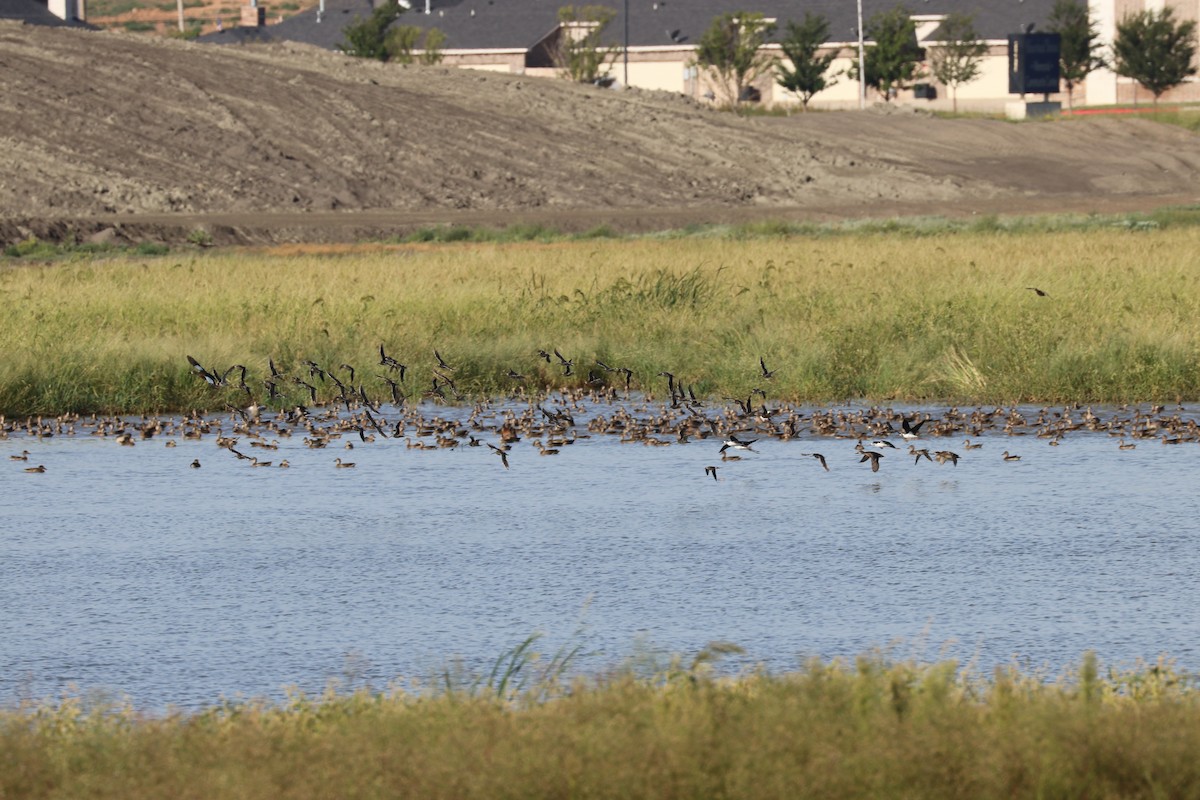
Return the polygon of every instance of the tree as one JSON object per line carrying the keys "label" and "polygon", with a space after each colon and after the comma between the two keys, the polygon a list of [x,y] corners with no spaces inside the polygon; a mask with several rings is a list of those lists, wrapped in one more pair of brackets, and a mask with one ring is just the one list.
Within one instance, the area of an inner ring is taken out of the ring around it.
{"label": "tree", "polygon": [[562,74],[573,81],[585,83],[596,83],[607,75],[607,67],[615,58],[620,49],[616,46],[601,47],[601,35],[615,17],[616,12],[608,7],[596,5],[560,7],[558,14],[560,28],[557,41],[551,52],[551,57]]}
{"label": "tree", "polygon": [[1120,75],[1131,78],[1151,92],[1156,106],[1161,95],[1198,71],[1193,62],[1196,51],[1196,21],[1175,22],[1172,8],[1168,6],[1158,11],[1148,10],[1124,18],[1117,26],[1117,36],[1112,46],[1115,72]]}
{"label": "tree", "polygon": [[[434,65],[440,63],[443,57],[442,46],[446,39],[445,33],[435,27],[426,30],[410,25],[399,25],[390,27],[385,40],[385,45],[389,59],[405,64],[417,62],[426,65]],[[421,51],[417,56],[412,55],[417,50]]]}
{"label": "tree", "polygon": [[[915,25],[907,8],[899,6],[889,11],[879,12],[870,19],[866,26],[866,38],[874,42],[865,52],[865,84],[877,89],[889,102],[895,92],[914,79],[919,65],[925,59],[925,52],[917,43]],[[856,74],[856,66],[851,73]]]}
{"label": "tree", "polygon": [[1091,72],[1104,66],[1105,62],[1101,55],[1102,45],[1099,41],[1099,25],[1090,19],[1088,5],[1080,0],[1056,0],[1049,19],[1049,31],[1059,33],[1061,41],[1060,75],[1067,88],[1069,110],[1073,107],[1073,93],[1075,86],[1081,84]]}
{"label": "tree", "polygon": [[946,15],[938,29],[940,44],[930,48],[930,73],[941,83],[951,89],[953,111],[957,112],[957,87],[970,82],[979,76],[982,68],[982,61],[987,52],[987,45],[978,38],[971,16],[958,12],[952,12]]}
{"label": "tree", "polygon": [[789,66],[783,60],[777,64],[778,74],[776,80],[779,85],[799,96],[805,111],[810,100],[817,93],[833,85],[837,81],[827,79],[825,75],[836,56],[836,51],[823,55],[818,55],[819,48],[829,39],[829,22],[824,16],[806,11],[802,23],[791,22],[787,24],[786,34],[780,45]]}
{"label": "tree", "polygon": [[365,19],[358,18],[343,30],[344,41],[338,45],[338,49],[351,56],[387,61],[389,55],[386,43],[387,29],[402,13],[403,9],[396,0],[387,0],[382,4],[375,8],[370,16]]}
{"label": "tree", "polygon": [[775,28],[761,13],[734,12],[717,17],[699,40],[695,60],[696,64],[706,69],[726,104],[737,110],[741,101],[748,96],[751,84],[773,67],[776,59],[760,50]]}

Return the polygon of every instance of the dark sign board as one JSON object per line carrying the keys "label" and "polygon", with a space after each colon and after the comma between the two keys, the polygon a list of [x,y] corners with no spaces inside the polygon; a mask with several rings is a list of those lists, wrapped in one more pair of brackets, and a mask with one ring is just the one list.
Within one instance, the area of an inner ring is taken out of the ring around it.
{"label": "dark sign board", "polygon": [[1059,92],[1060,77],[1059,66],[1061,47],[1060,35],[1056,33],[1025,33],[1008,35],[1009,94],[1042,94]]}

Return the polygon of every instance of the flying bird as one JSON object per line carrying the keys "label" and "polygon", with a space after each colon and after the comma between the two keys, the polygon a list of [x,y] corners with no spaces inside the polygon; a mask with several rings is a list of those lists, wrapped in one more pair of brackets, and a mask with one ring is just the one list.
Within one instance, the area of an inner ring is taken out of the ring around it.
{"label": "flying bird", "polygon": [[218,378],[203,367],[191,356],[187,355],[186,357],[194,372],[199,375],[211,386],[217,386],[219,382]]}
{"label": "flying bird", "polygon": [[723,453],[730,448],[734,449],[745,450],[751,452],[759,452],[753,450],[751,446],[759,440],[743,441],[731,434],[725,441],[719,452]]}
{"label": "flying bird", "polygon": [[823,455],[819,453],[813,453],[809,454],[801,454],[806,456],[810,456],[817,460],[824,469],[828,472],[829,468]]}
{"label": "flying bird", "polygon": [[912,425],[907,418],[902,418],[902,431],[901,435],[905,440],[919,438],[919,428],[927,421],[923,419]]}
{"label": "flying bird", "polygon": [[506,450],[498,447],[488,442],[488,447],[500,457],[505,469],[509,469],[509,463]]}
{"label": "flying bird", "polygon": [[883,454],[870,451],[863,451],[860,463],[865,462],[869,460],[871,463],[871,468],[872,472],[878,472],[879,468],[879,459],[883,457]]}

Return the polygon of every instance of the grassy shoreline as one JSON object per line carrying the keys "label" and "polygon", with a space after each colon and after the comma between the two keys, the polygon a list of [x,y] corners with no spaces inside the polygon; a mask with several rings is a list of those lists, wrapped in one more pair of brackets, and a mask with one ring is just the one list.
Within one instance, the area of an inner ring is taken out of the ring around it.
{"label": "grassy shoreline", "polygon": [[[1159,218],[1073,225],[1037,219],[1014,225],[995,220],[950,230],[928,222],[860,224],[857,228],[801,233],[782,225],[627,239],[602,238],[385,244],[356,247],[170,251],[161,255],[81,254],[45,263],[8,258],[0,271],[0,336],[8,344],[0,369],[0,412],[11,417],[33,414],[165,412],[246,404],[245,392],[212,389],[190,372],[185,354],[216,370],[243,363],[253,397],[264,403],[268,358],[290,376],[306,375],[306,359],[332,369],[349,363],[372,395],[387,397],[377,348],[409,365],[407,391],[418,399],[433,383],[436,349],[456,368],[455,383],[467,398],[504,395],[515,387],[508,370],[526,375],[529,388],[583,386],[589,373],[620,387],[624,380],[595,367],[596,360],[634,370],[633,389],[660,391],[664,369],[707,397],[742,396],[762,384],[760,356],[776,374],[767,387],[773,398],[807,403],[860,399],[971,403],[1172,401],[1200,397],[1200,263],[1200,227],[1190,209]],[[573,376],[538,358],[536,351],[557,349],[576,363]],[[274,406],[308,402],[307,391],[291,383]]]}
{"label": "grassy shoreline", "polygon": [[509,674],[469,688],[440,689],[417,694],[362,691],[311,697],[296,694],[280,706],[258,703],[223,704],[196,714],[147,719],[126,708],[99,705],[88,710],[77,700],[0,712],[0,797],[45,798],[238,797],[470,797],[922,798],[1079,797],[1190,797],[1200,782],[1200,698],[1195,679],[1164,661],[1102,675],[1094,655],[1087,654],[1075,673],[1053,682],[1006,667],[986,679],[952,662],[921,664],[865,655],[853,663],[811,661],[798,671],[777,676],[755,671],[728,678],[715,677],[710,663],[722,650],[719,646],[648,675],[625,669],[600,678],[565,681],[552,671],[542,680],[515,689]]}

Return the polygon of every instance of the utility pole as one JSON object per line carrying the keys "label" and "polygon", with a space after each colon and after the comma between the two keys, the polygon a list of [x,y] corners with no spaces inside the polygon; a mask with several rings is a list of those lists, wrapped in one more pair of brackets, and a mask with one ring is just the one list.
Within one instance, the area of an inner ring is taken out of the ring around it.
{"label": "utility pole", "polygon": [[181,34],[185,31],[185,24],[183,0],[177,0],[178,18],[178,28]]}
{"label": "utility pole", "polygon": [[624,88],[629,88],[628,67],[629,45],[629,0],[624,0],[624,11],[623,15],[624,29],[624,44],[623,53],[624,75],[623,82]]}
{"label": "utility pole", "polygon": [[859,93],[859,104],[860,110],[865,109],[866,101],[865,65],[864,48],[864,38],[862,8],[862,0],[857,0],[857,23],[858,45],[858,71]]}

